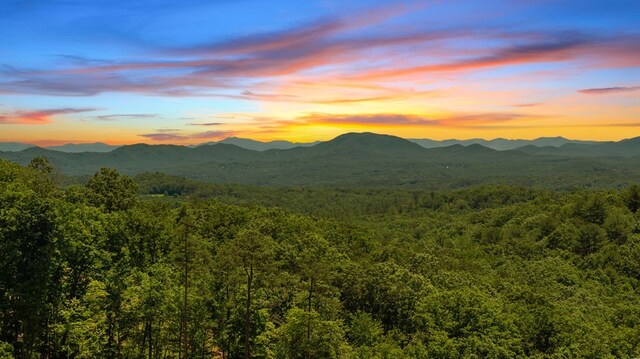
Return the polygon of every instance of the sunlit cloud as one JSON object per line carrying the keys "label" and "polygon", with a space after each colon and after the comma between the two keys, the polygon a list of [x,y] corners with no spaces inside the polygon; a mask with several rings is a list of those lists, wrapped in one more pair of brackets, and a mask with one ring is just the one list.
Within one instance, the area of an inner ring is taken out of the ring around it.
{"label": "sunlit cloud", "polygon": [[155,142],[190,143],[195,141],[214,140],[222,139],[233,135],[233,131],[210,131],[194,133],[171,133],[175,131],[171,131],[167,132],[160,132],[137,135],[143,137]]}
{"label": "sunlit cloud", "polygon": [[[377,126],[400,127],[467,127],[472,128],[484,126],[489,126],[513,121],[524,118],[531,118],[531,116],[513,113],[493,113],[452,115],[436,118],[430,118],[418,115],[396,114],[373,114],[351,115],[342,115],[319,113],[314,113],[296,118],[292,123],[298,125],[353,125],[368,126],[373,125]],[[282,124],[287,124],[287,121],[283,121]]]}
{"label": "sunlit cloud", "polygon": [[440,120],[434,120],[423,118],[419,116],[394,114],[377,114],[369,115],[365,114],[361,115],[336,115],[316,113],[296,118],[296,120],[306,124],[327,124],[342,125],[346,124],[353,125],[369,125],[392,126],[417,126],[424,125],[431,126],[440,124]]}
{"label": "sunlit cloud", "polygon": [[16,110],[10,113],[6,113],[0,114],[0,124],[38,125],[47,124],[52,123],[52,118],[59,115],[64,115],[81,113],[95,111],[95,108],[55,108],[57,109],[34,110]]}
{"label": "sunlit cloud", "polygon": [[[280,86],[287,76],[321,70],[316,76],[320,81],[341,78],[349,78],[356,82],[367,82],[433,73],[445,73],[461,71],[476,71],[510,65],[566,61],[583,58],[597,59],[597,67],[610,62],[612,66],[620,66],[639,53],[640,49],[634,43],[640,40],[638,36],[611,38],[585,33],[540,33],[535,36],[529,33],[504,34],[494,31],[486,31],[479,34],[470,28],[452,28],[415,31],[411,30],[390,34],[360,34],[352,32],[363,26],[376,25],[376,19],[355,26],[347,20],[335,18],[306,24],[286,31],[247,36],[222,42],[177,49],[161,49],[154,59],[147,61],[101,61],[73,57],[68,67],[59,69],[22,69],[7,67],[2,74],[10,80],[0,82],[0,91],[22,93],[76,96],[90,96],[105,92],[132,92],[171,97],[213,96],[256,101],[302,101],[331,103],[386,100],[386,96],[360,97],[340,99],[299,99],[294,94],[258,92],[250,88],[236,93],[210,92],[214,90],[237,90],[242,83],[267,80]],[[442,47],[442,43],[454,39],[465,41],[500,41],[506,45],[472,50]],[[422,58],[429,63],[407,66],[407,61],[398,61],[396,54],[405,52],[414,47],[418,49],[410,63],[418,62]],[[640,64],[638,60],[627,64],[632,67]],[[361,70],[363,61],[367,63],[365,71]]]}
{"label": "sunlit cloud", "polygon": [[[464,12],[460,2],[403,2],[391,5],[349,4],[358,13],[340,10],[312,12],[268,19],[264,23],[237,25],[238,13],[228,14],[233,20],[226,27],[218,21],[214,30],[176,27],[166,33],[133,24],[131,33],[117,34],[125,42],[86,49],[53,39],[46,52],[24,57],[32,61],[9,57],[0,64],[0,98],[35,100],[27,106],[54,107],[54,112],[0,110],[0,124],[23,124],[70,123],[85,128],[86,135],[93,138],[109,132],[111,142],[131,142],[141,138],[156,143],[190,143],[231,134],[263,139],[325,139],[348,130],[376,131],[416,137],[486,136],[490,135],[527,137],[526,129],[537,129],[528,136],[571,134],[570,128],[609,126],[611,131],[593,131],[594,136],[620,137],[621,127],[633,127],[638,108],[630,99],[640,87],[631,85],[580,89],[587,84],[601,84],[604,75],[632,81],[640,68],[640,32],[627,24],[613,25],[599,13],[592,13],[591,25],[564,15],[561,22],[545,22],[539,12],[526,13],[527,9],[537,9],[538,2],[528,2],[514,10],[510,5],[501,10],[508,21],[493,21],[494,16]],[[79,113],[65,110],[91,110],[94,106],[107,108],[79,121],[63,121]],[[41,125],[39,140],[61,136]],[[487,13],[494,13],[496,4],[486,3]],[[17,133],[5,131],[2,136],[9,139]],[[150,24],[160,19],[146,18]],[[16,103],[7,108],[22,108]]]}
{"label": "sunlit cloud", "polygon": [[[605,66],[610,58],[612,67],[622,65],[618,60],[618,53],[624,58],[630,52],[628,48],[640,40],[639,36],[627,39],[610,42],[611,40],[592,35],[581,34],[569,35],[557,34],[549,34],[550,39],[545,41],[538,41],[526,44],[518,44],[502,48],[486,50],[485,54],[470,58],[440,63],[390,69],[376,70],[357,75],[353,78],[372,80],[404,76],[443,72],[469,71],[513,65],[537,63],[558,62],[578,59],[596,58],[600,66]],[[635,66],[640,65],[640,59],[628,65]],[[602,53],[603,49],[609,49],[607,54]],[[640,54],[640,49],[636,49],[635,54]]]}

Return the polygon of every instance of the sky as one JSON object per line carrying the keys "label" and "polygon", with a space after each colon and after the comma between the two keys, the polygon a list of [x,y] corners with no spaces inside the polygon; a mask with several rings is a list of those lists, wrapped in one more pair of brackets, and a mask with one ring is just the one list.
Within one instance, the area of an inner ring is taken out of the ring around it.
{"label": "sky", "polygon": [[234,137],[270,140],[308,141],[327,140],[346,132],[377,132],[409,138],[447,139],[564,137],[588,140],[617,140],[640,135],[640,0],[436,0],[432,1],[258,0],[0,0],[0,140],[44,145],[97,142],[113,144],[150,143],[194,144]]}

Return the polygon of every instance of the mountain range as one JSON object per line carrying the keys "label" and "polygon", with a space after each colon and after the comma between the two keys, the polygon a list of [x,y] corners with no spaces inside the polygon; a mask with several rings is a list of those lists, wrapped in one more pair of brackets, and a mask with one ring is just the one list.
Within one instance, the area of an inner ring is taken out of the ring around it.
{"label": "mountain range", "polygon": [[109,152],[119,147],[99,142],[94,143],[89,143],[77,144],[71,143],[58,146],[51,146],[45,148],[56,151],[71,153],[90,152]]}
{"label": "mountain range", "polygon": [[0,142],[0,152],[15,152],[24,150],[31,147],[36,147],[33,145],[16,142]]}
{"label": "mountain range", "polygon": [[595,141],[588,141],[572,140],[560,136],[556,137],[543,137],[532,140],[513,139],[495,138],[497,139],[487,140],[478,138],[474,139],[462,140],[453,139],[443,140],[419,139],[407,139],[426,148],[431,148],[444,147],[457,144],[464,145],[478,144],[496,150],[510,150],[525,146],[529,146],[544,147],[548,146],[557,147],[570,143],[579,144],[595,144],[599,142]]}
{"label": "mountain range", "polygon": [[247,149],[257,151],[264,151],[272,149],[290,149],[296,147],[308,147],[313,146],[321,142],[320,141],[310,142],[304,143],[292,142],[280,140],[275,141],[263,142],[255,140],[235,137],[230,137],[223,140],[216,142],[210,142],[199,145],[209,145],[219,143],[236,145],[236,146]]}
{"label": "mountain range", "polygon": [[[588,141],[572,140],[562,137],[543,137],[532,140],[512,139],[497,138],[490,140],[480,139],[480,138],[464,140],[451,139],[443,140],[421,139],[406,139],[409,141],[416,143],[425,148],[432,148],[445,147],[459,144],[465,146],[477,144],[496,150],[510,150],[526,146],[547,147],[547,146],[558,147],[567,144],[596,144],[599,142],[593,141]],[[218,143],[235,145],[242,148],[257,151],[264,151],[274,149],[290,149],[296,147],[308,147],[315,146],[323,141],[305,142],[293,142],[280,140],[265,142],[249,139],[234,137],[230,137],[219,141],[208,142],[190,147],[195,147],[218,144]],[[105,144],[100,142],[95,143],[77,144],[72,143],[56,146],[48,146],[43,148],[56,151],[72,153],[87,152],[109,152],[121,146],[117,146]],[[38,147],[36,145],[13,142],[0,142],[0,151],[11,152],[21,151],[27,148],[34,147]]]}
{"label": "mountain range", "polygon": [[[109,144],[99,142],[94,143],[86,143],[78,144],[72,143],[61,145],[43,147],[49,150],[69,153],[92,152],[97,152],[102,153],[111,151],[121,146],[108,145]],[[22,151],[28,148],[37,147],[36,145],[16,142],[0,142],[0,151],[7,152],[15,152]]]}
{"label": "mountain range", "polygon": [[411,141],[393,136],[368,133],[349,133],[312,146],[259,151],[246,149],[233,144],[219,143],[194,147],[171,145],[152,145],[142,144],[123,146],[104,153],[89,152],[69,153],[34,147],[15,152],[0,152],[0,158],[24,164],[39,156],[47,157],[58,170],[68,176],[90,176],[102,167],[111,167],[130,175],[155,172],[218,183],[240,183],[256,185],[295,186],[319,185],[324,186],[369,186],[376,187],[399,186],[439,188],[455,188],[481,184],[508,184],[569,189],[575,186],[588,187],[618,187],[636,183],[640,177],[640,137],[621,141],[590,144],[582,143],[566,143],[558,147],[547,146],[541,147],[530,145],[512,150],[499,151],[478,144],[425,148]]}

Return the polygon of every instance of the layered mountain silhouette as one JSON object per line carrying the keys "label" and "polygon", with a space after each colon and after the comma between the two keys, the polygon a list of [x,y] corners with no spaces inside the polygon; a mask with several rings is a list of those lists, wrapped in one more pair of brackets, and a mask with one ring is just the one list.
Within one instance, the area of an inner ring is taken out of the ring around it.
{"label": "layered mountain silhouette", "polygon": [[92,175],[102,167],[111,167],[128,174],[156,172],[214,182],[241,183],[259,185],[398,186],[442,187],[453,188],[486,183],[528,185],[569,189],[573,186],[600,187],[621,186],[636,182],[640,175],[640,137],[616,142],[590,143],[564,143],[558,147],[529,145],[510,150],[499,151],[479,144],[456,144],[444,147],[426,148],[414,142],[394,136],[365,133],[348,133],[328,141],[309,146],[297,146],[285,149],[250,150],[234,144],[216,143],[192,147],[172,145],[152,145],[142,144],[123,146],[108,152],[88,152],[70,153],[35,147],[16,152],[0,152],[0,157],[23,164],[38,156],[46,157],[64,174],[72,176]]}
{"label": "layered mountain silhouette", "polygon": [[588,141],[572,140],[560,136],[556,137],[543,137],[532,140],[512,139],[497,138],[490,140],[480,139],[480,138],[465,140],[450,139],[441,141],[428,139],[408,139],[426,148],[431,148],[444,147],[458,144],[466,146],[474,144],[478,144],[496,150],[509,150],[516,149],[520,147],[528,146],[543,147],[547,146],[558,147],[569,143],[578,144],[596,144],[596,141]]}
{"label": "layered mountain silhouette", "polygon": [[[543,137],[533,140],[525,140],[517,139],[513,140],[500,138],[490,140],[480,139],[459,140],[455,139],[442,140],[422,139],[407,139],[425,148],[449,147],[456,144],[466,146],[474,144],[479,144],[485,147],[497,150],[510,150],[531,145],[537,147],[543,147],[548,146],[559,147],[565,144],[596,144],[599,142],[593,141],[586,141],[572,140],[561,137]],[[281,140],[265,142],[250,139],[234,137],[230,137],[223,140],[204,143],[189,147],[197,147],[216,144],[220,143],[225,144],[231,144],[243,148],[256,151],[265,151],[273,149],[289,149],[297,147],[311,147],[321,143],[323,141],[307,142],[293,142]],[[100,142],[95,143],[81,144],[70,143],[58,146],[49,146],[44,148],[57,151],[73,153],[86,152],[109,152],[121,146],[108,145]],[[21,151],[27,148],[36,147],[35,145],[15,142],[0,142],[0,151],[11,152]]]}
{"label": "layered mountain silhouette", "polygon": [[[525,140],[517,139],[513,140],[500,138],[490,140],[480,139],[457,140],[457,139],[440,140],[424,139],[408,139],[408,141],[413,142],[425,148],[433,148],[446,147],[454,145],[459,145],[468,146],[474,144],[478,144],[496,150],[510,150],[528,146],[541,147],[560,147],[566,144],[583,144],[588,145],[602,143],[604,142],[572,140],[562,137],[543,137],[533,140]],[[256,151],[265,151],[273,149],[289,149],[297,147],[311,147],[321,143],[323,141],[307,142],[293,142],[281,140],[265,142],[250,139],[234,137],[230,137],[223,140],[204,143],[190,147],[198,147],[217,144],[231,144],[243,148]],[[71,143],[57,146],[48,146],[43,148],[57,151],[73,153],[86,152],[109,152],[121,146],[108,145],[97,141],[96,143],[78,144]],[[9,152],[14,152],[21,151],[27,148],[36,147],[35,145],[15,142],[0,142],[0,151]]]}
{"label": "layered mountain silhouette", "polygon": [[0,142],[0,152],[15,152],[24,150],[31,147],[34,147],[34,145],[16,142]]}
{"label": "layered mountain silhouette", "polygon": [[576,143],[567,143],[558,147],[548,146],[540,147],[528,145],[517,149],[530,154],[542,155],[565,156],[598,157],[627,157],[640,156],[640,137],[636,137],[615,142],[600,142],[592,144]]}
{"label": "layered mountain silhouette", "polygon": [[58,146],[51,146],[45,148],[52,150],[71,153],[86,152],[109,152],[119,147],[99,142],[95,142],[97,143],[77,144],[72,143]]}
{"label": "layered mountain silhouette", "polygon": [[[264,151],[272,149],[290,149],[296,147],[306,147],[313,146],[321,142],[319,141],[306,143],[302,143],[285,141],[275,141],[263,142],[254,140],[235,137],[230,137],[216,143],[230,144],[247,149],[257,151]],[[215,144],[216,142],[205,143],[208,144]]]}
{"label": "layered mountain silhouette", "polygon": [[[109,152],[119,147],[99,142],[94,143],[88,143],[76,144],[72,143],[56,146],[50,146],[44,148],[51,150],[70,153],[89,152]],[[24,150],[28,148],[37,147],[37,146],[30,144],[14,142],[0,142],[0,151],[5,152],[16,152]]]}

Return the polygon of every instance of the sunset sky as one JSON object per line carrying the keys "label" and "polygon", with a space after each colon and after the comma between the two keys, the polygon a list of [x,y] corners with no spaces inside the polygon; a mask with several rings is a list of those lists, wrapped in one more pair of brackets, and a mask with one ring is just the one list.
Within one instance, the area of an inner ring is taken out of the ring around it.
{"label": "sunset sky", "polygon": [[368,131],[412,138],[534,138],[544,136],[563,136],[574,139],[611,140],[640,136],[640,0],[622,0],[372,1],[130,0],[1,0],[0,5],[0,141],[16,141],[44,145],[101,141],[112,144],[145,143],[193,144],[236,136],[261,140],[284,139],[295,141],[326,140],[345,132]]}

